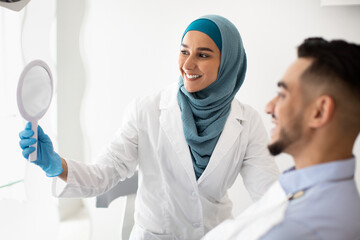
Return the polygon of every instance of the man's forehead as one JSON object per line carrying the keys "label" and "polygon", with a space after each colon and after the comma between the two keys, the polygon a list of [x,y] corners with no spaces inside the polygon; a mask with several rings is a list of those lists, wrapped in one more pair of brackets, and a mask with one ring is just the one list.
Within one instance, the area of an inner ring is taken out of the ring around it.
{"label": "man's forehead", "polygon": [[300,85],[300,79],[304,71],[309,67],[313,60],[314,59],[308,58],[298,58],[289,66],[282,78],[278,83],[278,86],[283,88],[289,90],[296,86]]}

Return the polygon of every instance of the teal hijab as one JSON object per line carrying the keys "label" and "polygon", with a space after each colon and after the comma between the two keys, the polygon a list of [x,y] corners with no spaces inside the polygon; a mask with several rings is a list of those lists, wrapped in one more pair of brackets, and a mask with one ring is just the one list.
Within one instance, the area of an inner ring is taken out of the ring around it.
{"label": "teal hijab", "polygon": [[217,80],[204,89],[194,93],[190,93],[186,91],[182,77],[179,78],[179,90],[177,96],[178,103],[180,107],[184,134],[189,147],[193,163],[196,179],[198,179],[206,168],[223,129],[231,108],[231,103],[235,95],[240,88],[244,80],[247,66],[247,60],[241,37],[236,27],[230,21],[223,17],[216,15],[206,15],[192,22],[185,31],[183,37],[189,31],[194,30],[202,32],[208,35],[215,43],[218,47],[221,53],[221,60]]}

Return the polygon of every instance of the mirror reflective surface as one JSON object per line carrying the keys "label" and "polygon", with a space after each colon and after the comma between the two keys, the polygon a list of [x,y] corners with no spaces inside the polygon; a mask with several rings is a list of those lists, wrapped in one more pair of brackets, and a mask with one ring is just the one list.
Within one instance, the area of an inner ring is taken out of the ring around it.
{"label": "mirror reflective surface", "polygon": [[[40,60],[36,60],[29,63],[23,70],[19,79],[17,91],[17,101],[19,110],[23,118],[31,122],[32,129],[34,133],[33,137],[37,139],[37,131],[38,121],[45,114],[49,107],[51,102],[53,90],[53,85],[52,76],[49,68],[47,64]],[[34,161],[38,158],[36,156],[37,149],[29,156],[30,161]],[[31,145],[36,148],[37,144]]]}
{"label": "mirror reflective surface", "polygon": [[50,103],[52,94],[52,86],[50,77],[46,69],[40,66],[33,66],[27,73],[24,77],[21,95],[22,104],[27,115],[31,118],[30,121],[35,118],[38,119],[42,117],[46,111]]}

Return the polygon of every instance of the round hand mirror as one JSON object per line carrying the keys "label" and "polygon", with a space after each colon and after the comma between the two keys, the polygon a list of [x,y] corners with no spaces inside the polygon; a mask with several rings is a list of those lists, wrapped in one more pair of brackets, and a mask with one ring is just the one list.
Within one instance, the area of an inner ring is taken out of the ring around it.
{"label": "round hand mirror", "polygon": [[[37,139],[37,134],[38,120],[41,119],[48,109],[51,102],[53,91],[53,82],[51,72],[47,64],[40,60],[35,60],[26,65],[20,76],[17,88],[17,102],[20,113],[24,119],[31,122],[32,129],[34,132],[33,138]],[[35,147],[35,151],[29,155],[29,160],[34,162],[37,158],[37,142],[32,146]]]}
{"label": "round hand mirror", "polygon": [[0,6],[16,11],[20,11],[21,10],[27,5],[30,0],[0,0]]}

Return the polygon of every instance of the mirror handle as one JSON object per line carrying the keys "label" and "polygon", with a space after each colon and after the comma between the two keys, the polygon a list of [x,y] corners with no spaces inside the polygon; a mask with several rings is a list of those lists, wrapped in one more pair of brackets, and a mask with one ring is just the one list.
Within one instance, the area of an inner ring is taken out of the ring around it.
{"label": "mirror handle", "polygon": [[[34,139],[38,140],[38,129],[37,131],[38,126],[38,122],[36,119],[35,121],[31,121],[31,126],[34,133],[33,138],[36,138]],[[30,146],[35,147],[35,151],[30,154],[29,156],[29,160],[32,161],[38,160],[37,159],[37,140],[36,143]]]}

